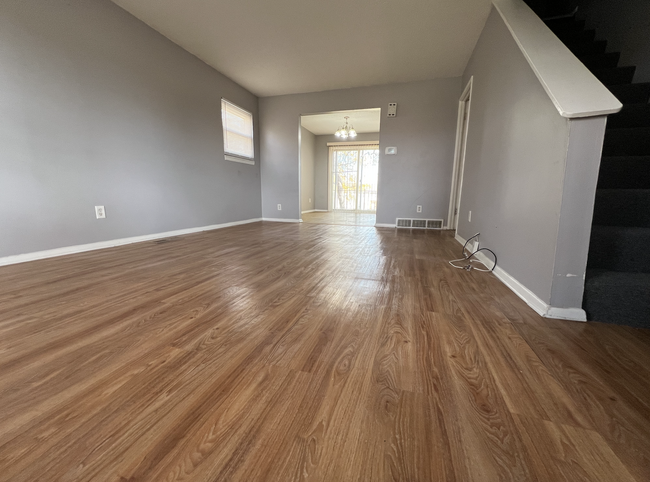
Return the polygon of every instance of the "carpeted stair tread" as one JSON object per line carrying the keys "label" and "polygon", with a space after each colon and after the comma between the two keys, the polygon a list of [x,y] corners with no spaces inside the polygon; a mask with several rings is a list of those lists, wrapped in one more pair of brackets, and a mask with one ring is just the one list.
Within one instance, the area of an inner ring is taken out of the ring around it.
{"label": "carpeted stair tread", "polygon": [[588,269],[602,269],[621,272],[639,272],[650,273],[650,228],[646,228],[619,226],[605,226],[593,225],[592,229],[588,262]]}
{"label": "carpeted stair tread", "polygon": [[608,129],[604,139],[603,152],[603,156],[641,156],[650,155],[650,127],[633,127],[631,128],[624,128]]}
{"label": "carpeted stair tread", "polygon": [[571,31],[582,30],[585,28],[585,20],[578,20],[573,17],[565,17],[554,19],[546,20],[545,23],[554,33],[569,30]]}
{"label": "carpeted stair tread", "polygon": [[603,40],[596,41],[592,41],[570,42],[565,44],[570,51],[577,57],[588,55],[600,54],[605,53],[607,45],[607,41]]}
{"label": "carpeted stair tread", "polygon": [[597,189],[596,194],[593,219],[593,225],[613,226],[650,227],[650,189]]}
{"label": "carpeted stair tread", "polygon": [[631,103],[647,103],[650,99],[650,83],[636,83],[632,84],[625,84],[609,86],[608,88],[612,94],[618,98],[618,100],[624,104]]}
{"label": "carpeted stair tread", "polygon": [[592,69],[600,69],[613,68],[617,67],[620,59],[620,52],[607,52],[609,53],[604,53],[580,56],[579,59],[587,68]]}
{"label": "carpeted stair tread", "polygon": [[650,104],[646,103],[641,103],[639,104],[625,104],[621,112],[609,116],[607,122],[607,128],[609,129],[633,127],[650,127]]}
{"label": "carpeted stair tread", "polygon": [[583,307],[587,313],[588,320],[646,328],[650,328],[650,273],[627,273],[603,270],[588,270],[586,276]]}
{"label": "carpeted stair tread", "polygon": [[559,39],[565,44],[569,43],[580,42],[593,42],[595,39],[595,30],[559,30],[556,32],[554,32]]}
{"label": "carpeted stair tread", "polygon": [[575,16],[545,21],[547,25],[567,47],[625,106],[619,114],[609,116],[605,135],[595,203],[583,302],[588,320],[650,328],[650,104],[650,83],[632,84],[636,68],[632,66],[619,67],[620,52],[606,52],[607,44],[606,40],[596,40],[596,31],[584,29],[585,22],[576,20]]}
{"label": "carpeted stair tread", "polygon": [[634,66],[626,66],[622,67],[601,69],[593,69],[592,72],[602,83],[608,86],[624,84],[630,84],[633,79],[636,67]]}
{"label": "carpeted stair tread", "polygon": [[602,157],[599,174],[598,185],[598,189],[650,189],[650,156],[623,156],[615,157]]}

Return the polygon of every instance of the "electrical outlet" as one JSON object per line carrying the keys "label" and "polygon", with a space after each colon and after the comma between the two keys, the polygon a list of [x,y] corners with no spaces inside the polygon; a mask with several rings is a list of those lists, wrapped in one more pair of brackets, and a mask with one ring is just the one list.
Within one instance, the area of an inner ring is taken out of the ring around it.
{"label": "electrical outlet", "polygon": [[417,205],[416,210],[417,213],[421,213],[422,211],[422,207],[421,205]]}
{"label": "electrical outlet", "polygon": [[468,222],[471,222],[472,214],[471,209],[469,212],[468,218]]}
{"label": "electrical outlet", "polygon": [[312,201],[312,200],[310,197],[308,202],[311,203]]}
{"label": "electrical outlet", "polygon": [[280,210],[281,212],[282,208],[281,204],[277,204],[277,208],[279,212]]}
{"label": "electrical outlet", "polygon": [[106,215],[104,206],[95,206],[96,217],[97,219],[101,219],[106,218]]}

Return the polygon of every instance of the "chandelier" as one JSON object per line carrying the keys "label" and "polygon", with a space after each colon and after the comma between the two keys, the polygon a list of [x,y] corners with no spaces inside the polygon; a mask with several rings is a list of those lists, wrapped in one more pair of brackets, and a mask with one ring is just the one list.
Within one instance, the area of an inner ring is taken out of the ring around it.
{"label": "chandelier", "polygon": [[341,127],[335,132],[335,136],[343,139],[352,138],[356,138],[357,134],[354,128],[348,124],[349,116],[345,116],[345,125]]}

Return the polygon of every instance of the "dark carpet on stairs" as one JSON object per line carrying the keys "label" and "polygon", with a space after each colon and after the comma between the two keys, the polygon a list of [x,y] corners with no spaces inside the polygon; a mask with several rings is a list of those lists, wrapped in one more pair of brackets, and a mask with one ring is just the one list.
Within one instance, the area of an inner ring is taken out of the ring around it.
{"label": "dark carpet on stairs", "polygon": [[607,52],[607,43],[595,30],[585,30],[585,21],[571,17],[546,21],[547,25],[584,64],[625,105],[621,113],[609,116],[605,137],[595,205],[583,304],[588,320],[650,328],[650,83],[633,83],[635,66],[619,66],[620,52]]}

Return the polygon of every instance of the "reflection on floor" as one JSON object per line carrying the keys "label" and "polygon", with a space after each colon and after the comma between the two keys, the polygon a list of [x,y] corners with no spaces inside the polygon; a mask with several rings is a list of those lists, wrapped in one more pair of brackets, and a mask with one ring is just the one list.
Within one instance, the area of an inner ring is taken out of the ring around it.
{"label": "reflection on floor", "polygon": [[370,226],[374,226],[376,221],[376,215],[372,213],[364,213],[337,211],[332,211],[328,212],[315,212],[302,214],[303,223],[320,224],[345,225]]}

